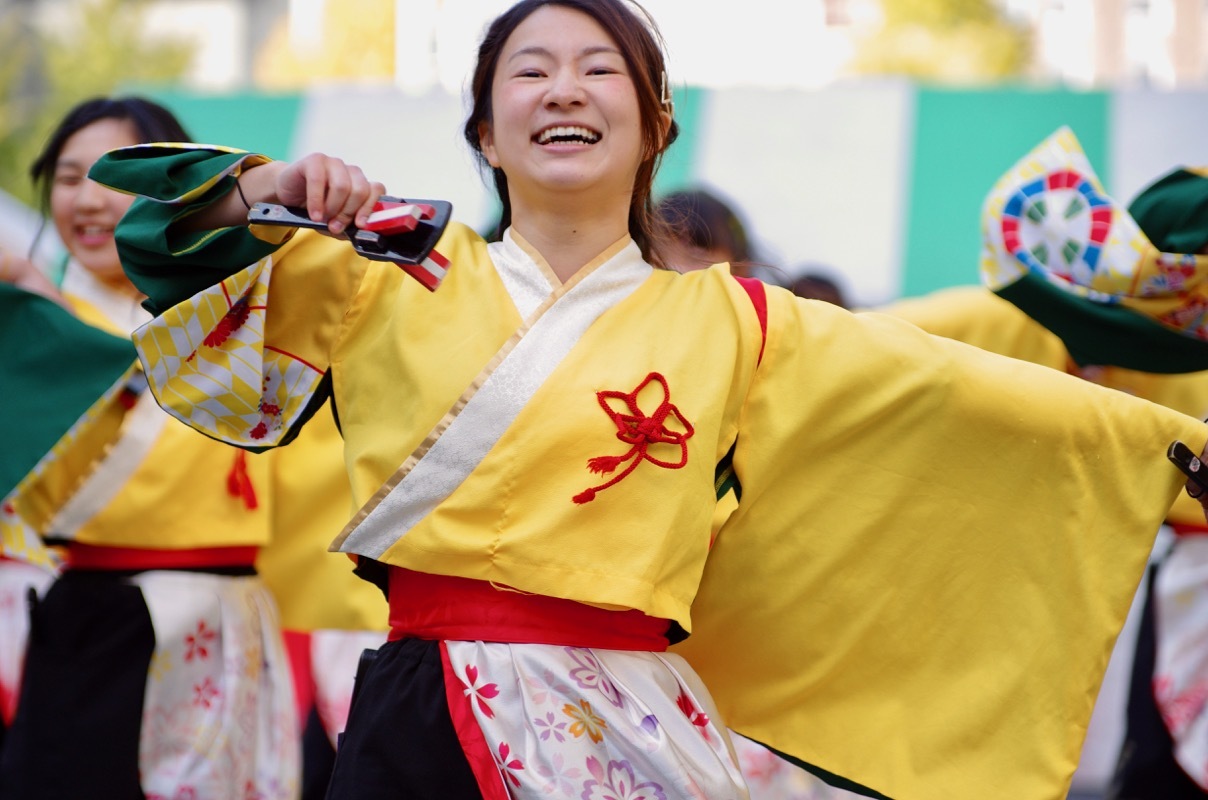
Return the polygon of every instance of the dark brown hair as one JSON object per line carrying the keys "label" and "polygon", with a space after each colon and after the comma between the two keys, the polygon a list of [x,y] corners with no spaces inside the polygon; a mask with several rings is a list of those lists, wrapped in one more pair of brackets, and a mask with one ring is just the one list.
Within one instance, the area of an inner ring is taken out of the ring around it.
{"label": "dark brown hair", "polygon": [[667,194],[655,207],[655,213],[669,225],[682,241],[702,249],[723,249],[728,255],[727,260],[734,264],[742,265],[752,259],[752,253],[745,227],[735,210],[719,197],[704,189],[686,189]]}
{"label": "dark brown hair", "polygon": [[506,176],[501,169],[491,167],[483,154],[479,133],[479,124],[493,119],[491,91],[497,65],[506,41],[519,24],[535,11],[543,6],[560,6],[579,11],[594,19],[615,41],[625,60],[635,87],[640,113],[645,155],[636,174],[629,214],[629,232],[647,260],[661,266],[655,244],[661,237],[662,226],[654,214],[651,196],[653,179],[662,155],[679,133],[674,119],[665,135],[660,112],[672,110],[663,104],[662,92],[667,88],[661,37],[650,15],[636,3],[623,0],[522,0],[492,21],[480,46],[471,84],[472,109],[463,129],[464,136],[481,164],[491,171],[496,191],[503,206],[497,235],[511,224],[511,210]]}

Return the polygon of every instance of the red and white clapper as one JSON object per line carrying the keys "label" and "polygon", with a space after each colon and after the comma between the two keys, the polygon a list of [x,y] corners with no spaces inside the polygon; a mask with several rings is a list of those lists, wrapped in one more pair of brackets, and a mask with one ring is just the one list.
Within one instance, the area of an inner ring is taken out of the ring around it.
{"label": "red and white clapper", "polygon": [[[366,223],[360,230],[386,237],[412,233],[418,229],[421,221],[432,220],[436,217],[436,210],[432,204],[378,200]],[[430,290],[435,290],[443,279],[450,263],[437,250],[432,250],[417,264],[399,263],[402,269]]]}
{"label": "red and white clapper", "polygon": [[[449,269],[449,261],[434,248],[451,219],[452,204],[441,200],[409,200],[382,195],[375,205],[365,226],[361,228],[349,227],[346,232],[353,249],[366,258],[394,263],[430,291],[436,291]],[[256,202],[249,211],[248,220],[250,224],[301,227],[326,230],[326,222],[310,221],[305,209]]]}

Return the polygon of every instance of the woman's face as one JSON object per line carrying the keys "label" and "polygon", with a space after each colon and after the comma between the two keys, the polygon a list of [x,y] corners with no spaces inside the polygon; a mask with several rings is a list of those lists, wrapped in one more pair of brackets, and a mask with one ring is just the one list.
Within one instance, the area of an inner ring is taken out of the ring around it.
{"label": "woman's face", "polygon": [[109,150],[140,143],[131,121],[110,118],[96,121],[79,130],[66,140],[54,168],[50,197],[51,216],[58,233],[71,255],[86,269],[105,283],[118,288],[128,288],[130,284],[121,268],[114,239],[115,226],[133,202],[133,197],[108,189],[86,178],[88,170],[99,157]]}
{"label": "woman's face", "polygon": [[603,202],[611,198],[628,204],[643,151],[638,100],[626,61],[614,40],[593,18],[581,12],[557,5],[540,7],[515,28],[501,52],[492,87],[492,121],[479,124],[482,150],[489,163],[505,172],[513,205],[547,203],[572,193],[590,191]]}

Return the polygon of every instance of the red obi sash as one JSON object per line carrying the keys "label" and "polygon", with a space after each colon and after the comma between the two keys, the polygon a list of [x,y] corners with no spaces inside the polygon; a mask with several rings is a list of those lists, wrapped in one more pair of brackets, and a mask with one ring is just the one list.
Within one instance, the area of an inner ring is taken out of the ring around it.
{"label": "red obi sash", "polygon": [[1188,536],[1203,536],[1208,535],[1208,526],[1201,524],[1168,523],[1175,533],[1177,535],[1181,537]]}
{"label": "red obi sash", "polygon": [[486,581],[422,573],[391,566],[389,570],[389,641],[406,638],[546,644],[607,649],[662,652],[667,649],[669,620],[648,616],[637,610],[607,610],[568,600],[499,588]]}
{"label": "red obi sash", "polygon": [[102,546],[73,542],[66,547],[66,561],[68,568],[77,569],[104,570],[204,569],[213,568],[253,567],[258,550],[258,546],[237,546],[185,549],[176,550]]}

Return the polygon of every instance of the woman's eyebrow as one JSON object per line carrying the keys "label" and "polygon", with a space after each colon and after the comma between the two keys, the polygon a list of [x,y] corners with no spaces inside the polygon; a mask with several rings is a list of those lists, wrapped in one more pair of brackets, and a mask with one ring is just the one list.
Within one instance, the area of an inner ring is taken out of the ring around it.
{"label": "woman's eyebrow", "polygon": [[[538,45],[532,45],[518,50],[507,58],[509,62],[519,57],[524,56],[535,55],[553,58],[552,52],[546,48]],[[621,54],[619,50],[609,45],[597,45],[587,47],[579,52],[578,58],[581,58],[602,53],[611,54],[620,56]]]}

